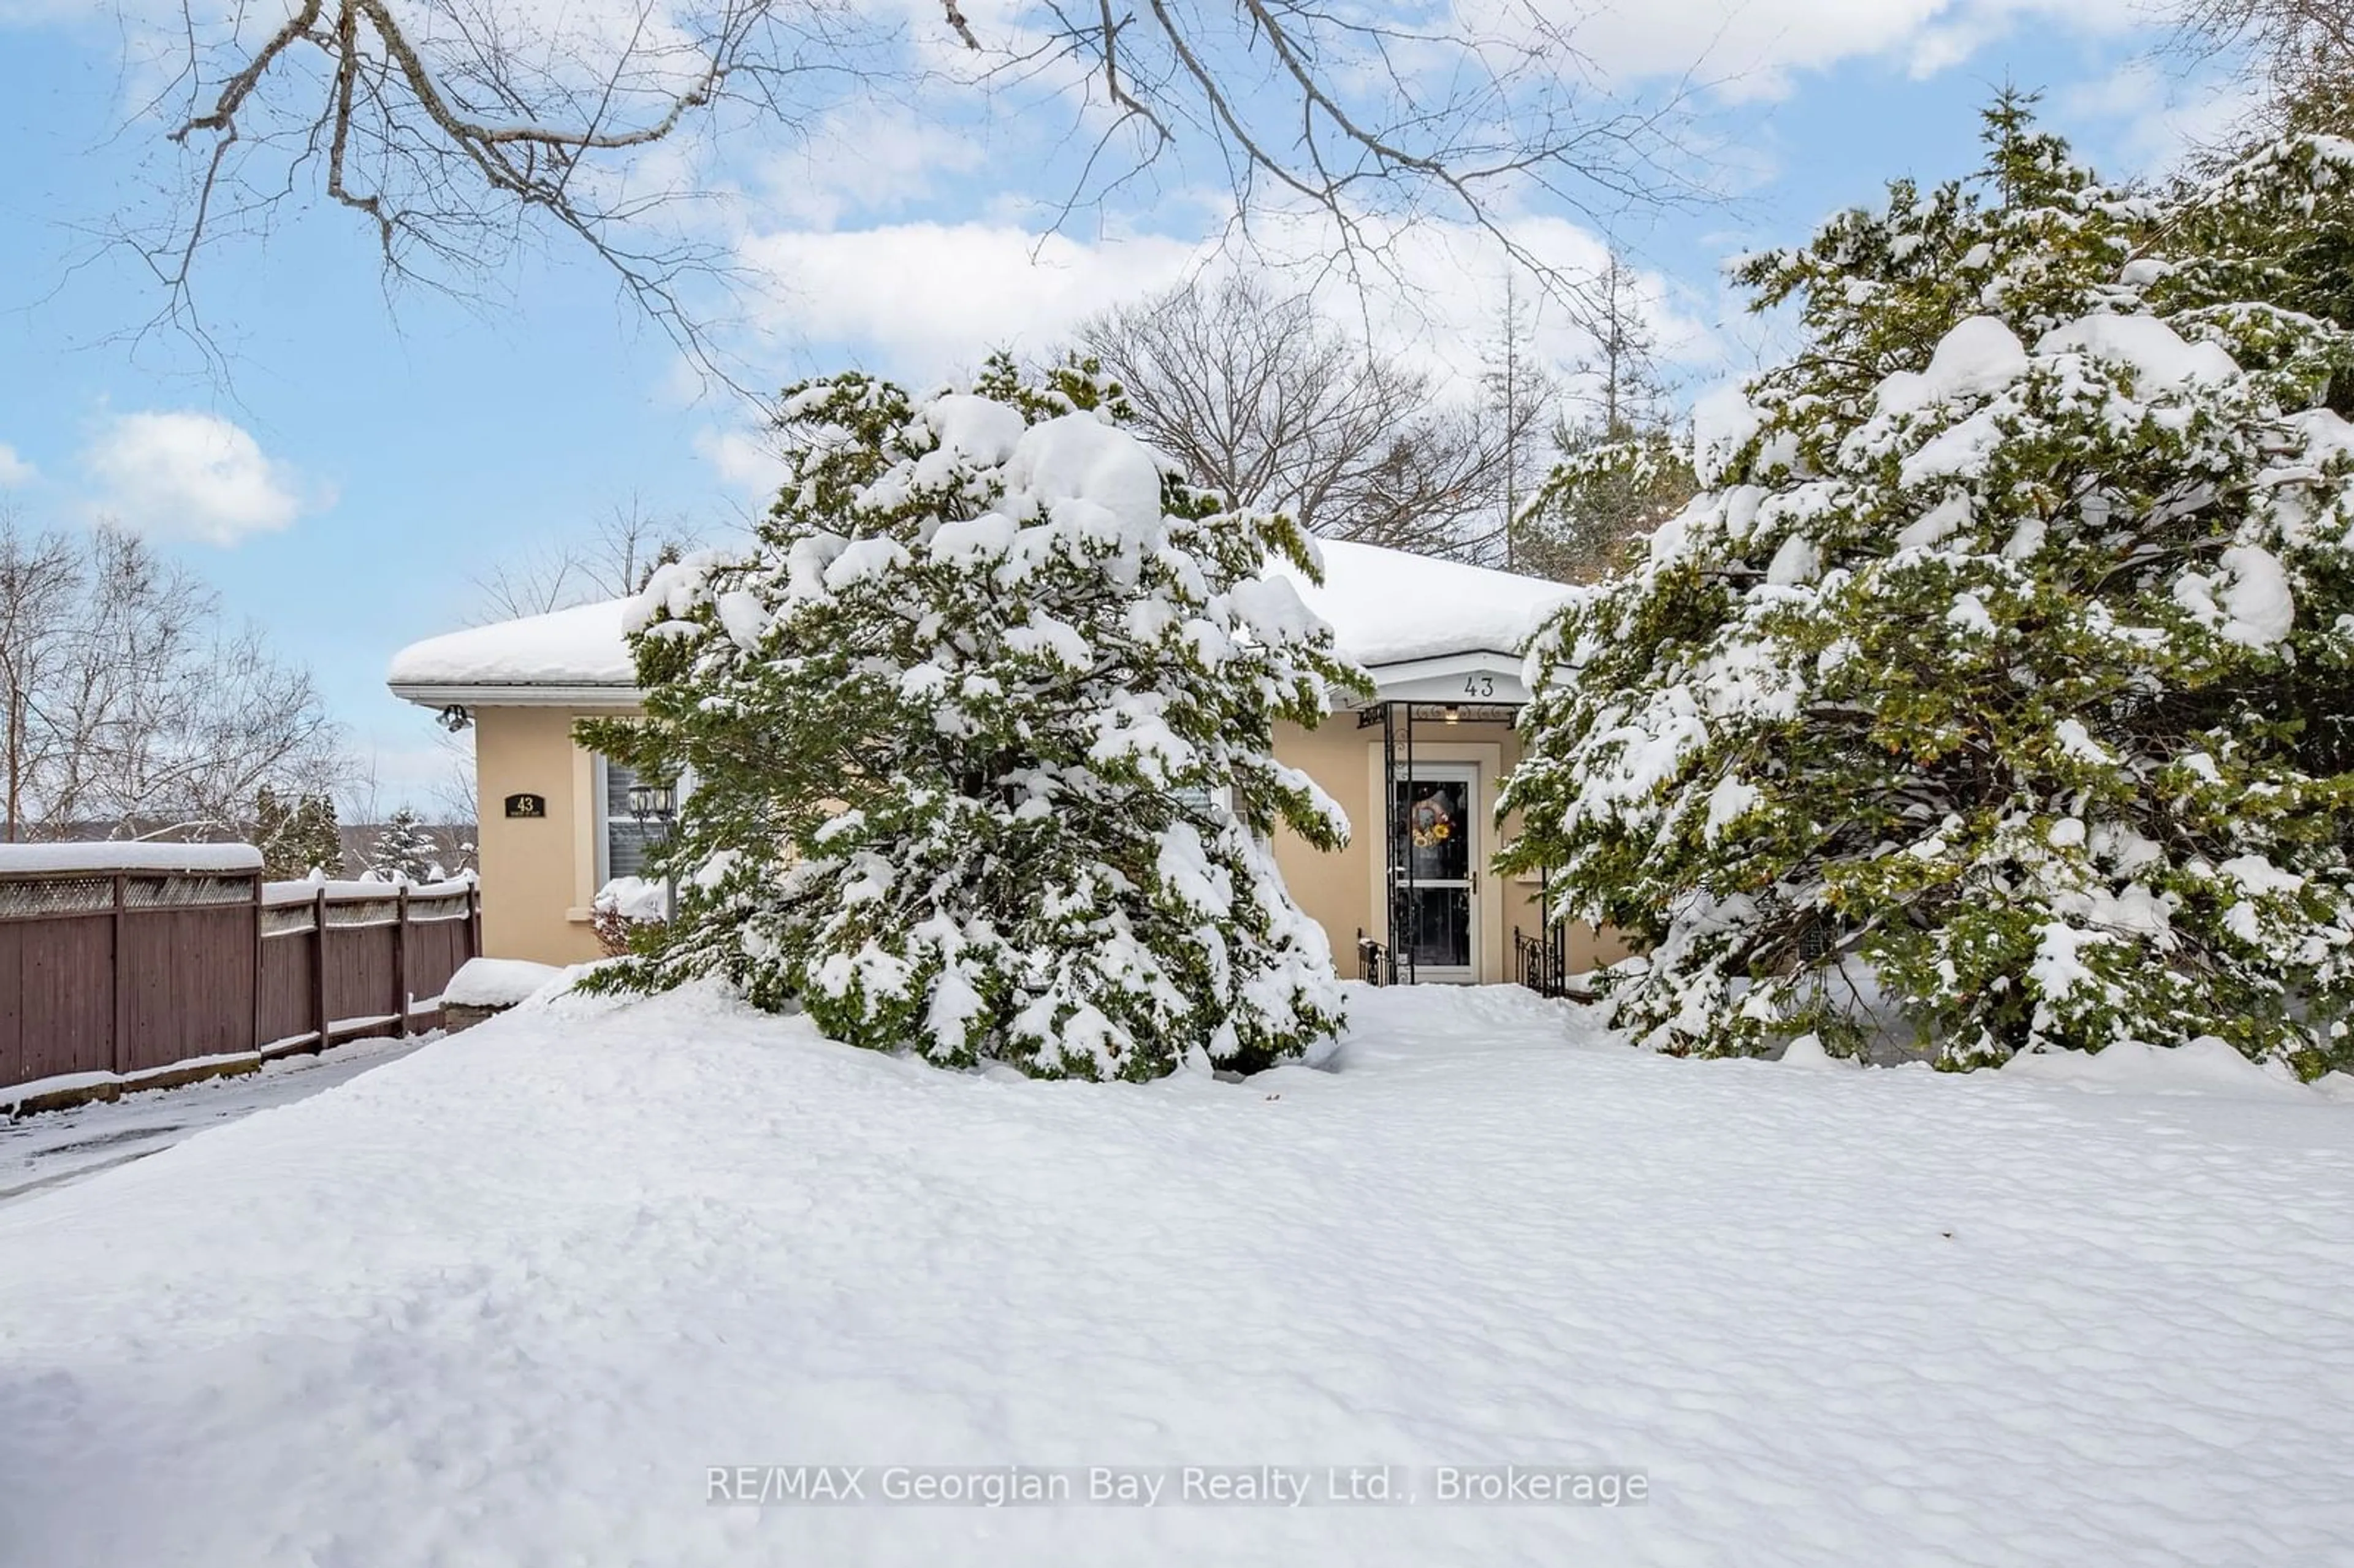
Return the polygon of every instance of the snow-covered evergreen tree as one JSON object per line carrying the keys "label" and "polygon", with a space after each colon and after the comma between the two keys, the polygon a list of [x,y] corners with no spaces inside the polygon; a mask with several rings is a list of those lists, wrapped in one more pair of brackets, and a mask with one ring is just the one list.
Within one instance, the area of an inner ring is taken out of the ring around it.
{"label": "snow-covered evergreen tree", "polygon": [[1341,1000],[1327,939],[1287,894],[1268,839],[1282,825],[1327,848],[1344,841],[1345,816],[1306,776],[1273,759],[1273,726],[1321,718],[1331,689],[1361,680],[1269,557],[1313,569],[1313,546],[1286,518],[1230,513],[1119,424],[1118,393],[1079,367],[1026,382],[1001,359],[969,390],[915,400],[892,385],[853,374],[800,387],[784,406],[792,475],[747,556],[696,558],[657,574],[634,641],[646,717],[584,725],[583,740],[651,778],[695,777],[674,836],[653,858],[682,879],[676,920],[642,932],[638,954],[598,977],[606,987],[656,989],[717,973],[767,1008],[799,1003],[833,1038],[958,1065],[1001,1059],[1034,1075],[1139,1079],[1189,1063],[1248,1069],[1298,1054],[1337,1031]]}
{"label": "snow-covered evergreen tree", "polygon": [[404,806],[393,811],[371,845],[368,870],[377,877],[389,882],[421,882],[429,875],[432,846],[415,811]]}
{"label": "snow-covered evergreen tree", "polygon": [[1803,249],[1753,259],[1742,275],[1766,305],[1797,300],[1806,344],[1794,360],[1700,409],[1697,462],[1706,492],[1652,535],[1639,565],[1575,598],[1533,649],[1527,761],[1503,795],[1528,824],[1508,863],[1551,868],[1569,913],[1637,932],[1652,952],[1616,986],[1622,1015],[1660,1048],[1744,1053],[1810,1033],[1842,1053],[1899,1019],[1956,1066],[1999,1060],[2019,1050],[2216,1037],[2310,1073],[2346,1063],[2354,896],[2354,143],[2304,139],[2263,148],[2218,178],[2153,190],[2105,187],[2009,99],[1989,111],[1984,176],[1837,217]]}

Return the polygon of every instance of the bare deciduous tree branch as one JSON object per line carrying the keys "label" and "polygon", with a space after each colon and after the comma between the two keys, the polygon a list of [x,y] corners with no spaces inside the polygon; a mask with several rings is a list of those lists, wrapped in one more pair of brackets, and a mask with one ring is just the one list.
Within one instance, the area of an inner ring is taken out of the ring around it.
{"label": "bare deciduous tree branch", "polygon": [[186,200],[141,247],[166,291],[166,316],[199,330],[192,284],[198,256],[230,235],[266,232],[277,207],[306,185],[368,222],[387,276],[463,292],[481,286],[514,248],[543,239],[584,249],[611,270],[628,298],[708,372],[726,375],[711,339],[712,313],[736,277],[727,242],[652,223],[666,204],[707,195],[715,183],[651,161],[654,149],[742,132],[770,144],[799,140],[832,108],[907,91],[952,111],[954,88],[1028,95],[1017,112],[1062,111],[1092,143],[1061,211],[1103,197],[1176,150],[1198,149],[1228,173],[1238,229],[1269,208],[1311,217],[1336,235],[1338,265],[1377,264],[1401,228],[1437,219],[1483,230],[1525,268],[1565,291],[1582,286],[1528,250],[1507,215],[1544,196],[1586,212],[1692,197],[1691,163],[1674,137],[1690,83],[1645,106],[1619,103],[1598,87],[1567,34],[1534,6],[1476,0],[1415,25],[1315,0],[1150,0],[1132,13],[1108,0],[1039,0],[978,22],[953,0],[934,14],[962,63],[935,58],[891,16],[849,0],[596,0],[553,14],[518,0],[300,0],[283,23],[260,33],[238,11],[222,21],[184,0],[185,58],[165,133],[187,155]]}
{"label": "bare deciduous tree branch", "polygon": [[86,535],[27,534],[11,517],[0,516],[0,790],[8,838],[239,834],[251,823],[262,786],[300,794],[331,789],[342,766],[340,738],[308,671],[272,655],[257,628],[225,626],[212,590],[135,536],[106,526]]}
{"label": "bare deciduous tree branch", "polygon": [[486,619],[504,620],[539,614],[642,591],[656,567],[676,560],[703,543],[701,532],[684,520],[663,517],[649,512],[634,494],[626,503],[615,506],[589,535],[580,539],[541,545],[472,578]]}
{"label": "bare deciduous tree branch", "polygon": [[2343,0],[2176,0],[2168,7],[2177,25],[2177,52],[2202,60],[2231,51],[2243,51],[2263,79],[2265,95],[2252,122],[2237,128],[2237,135],[2273,134],[2286,130],[2354,135],[2354,9]]}
{"label": "bare deciduous tree branch", "polygon": [[1500,536],[1510,455],[1541,437],[1552,416],[1548,402],[1530,396],[1505,407],[1445,398],[1429,376],[1352,341],[1301,299],[1278,299],[1250,281],[1190,284],[1146,302],[1099,316],[1081,327],[1078,346],[1119,382],[1150,436],[1202,482],[1243,505],[1285,512],[1319,535],[1444,556],[1480,558]]}

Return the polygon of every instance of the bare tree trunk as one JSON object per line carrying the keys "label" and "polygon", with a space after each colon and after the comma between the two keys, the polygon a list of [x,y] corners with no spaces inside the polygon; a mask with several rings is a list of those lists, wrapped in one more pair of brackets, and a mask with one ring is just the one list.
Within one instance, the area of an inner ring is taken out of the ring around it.
{"label": "bare tree trunk", "polygon": [[1520,450],[1520,387],[1519,376],[1520,336],[1517,317],[1517,281],[1513,272],[1507,270],[1504,313],[1504,398],[1507,431],[1504,472],[1504,567],[1507,571],[1514,569],[1514,520],[1518,513]]}
{"label": "bare tree trunk", "polygon": [[5,813],[6,842],[18,842],[22,755],[21,738],[24,716],[24,696],[12,675],[8,684],[6,766],[7,771]]}

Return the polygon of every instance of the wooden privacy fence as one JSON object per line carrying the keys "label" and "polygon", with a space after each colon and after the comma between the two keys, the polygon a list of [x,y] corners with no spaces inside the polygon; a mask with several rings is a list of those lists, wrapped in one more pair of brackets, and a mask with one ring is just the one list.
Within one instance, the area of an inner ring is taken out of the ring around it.
{"label": "wooden privacy fence", "polygon": [[[178,1081],[367,1035],[399,1034],[439,1025],[441,991],[457,969],[480,951],[479,895],[471,882],[414,886],[349,883],[270,883],[229,854],[190,855],[175,865],[71,865],[0,855],[0,1109],[68,1102],[138,1080]],[[112,846],[56,846],[54,852]]]}

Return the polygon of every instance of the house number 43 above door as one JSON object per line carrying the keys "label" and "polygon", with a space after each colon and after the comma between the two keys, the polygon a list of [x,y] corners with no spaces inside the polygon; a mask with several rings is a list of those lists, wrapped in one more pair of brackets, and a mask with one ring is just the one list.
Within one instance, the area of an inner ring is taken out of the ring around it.
{"label": "house number 43 above door", "polygon": [[1463,688],[1464,694],[1480,698],[1490,698],[1495,696],[1495,681],[1492,675],[1481,674],[1466,677]]}

